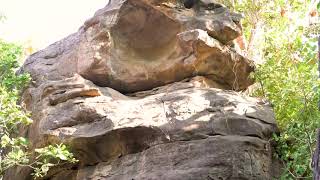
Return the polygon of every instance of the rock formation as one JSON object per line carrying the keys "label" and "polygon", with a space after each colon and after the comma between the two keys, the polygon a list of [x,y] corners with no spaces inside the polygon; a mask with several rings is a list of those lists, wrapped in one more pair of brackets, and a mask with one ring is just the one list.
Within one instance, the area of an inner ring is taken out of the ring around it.
{"label": "rock formation", "polygon": [[[225,6],[208,3],[204,6],[186,8],[182,2],[166,0],[111,0],[107,6],[100,10],[80,28],[78,32],[30,56],[19,72],[29,72],[33,80],[29,87],[24,91],[22,101],[27,110],[31,111],[34,122],[29,128],[21,128],[21,134],[31,139],[31,149],[54,143],[65,143],[71,147],[80,163],[53,168],[45,178],[53,180],[68,179],[81,180],[85,179],[96,180],[100,179],[129,180],[151,179],[158,180],[192,180],[203,179],[222,180],[255,179],[268,180],[277,174],[270,139],[273,133],[278,132],[271,107],[256,99],[248,97],[238,92],[247,88],[252,82],[248,75],[254,70],[251,61],[237,53],[231,46],[233,40],[241,35],[240,16],[229,11]],[[18,167],[6,171],[5,179],[23,180],[31,178],[31,169]]]}

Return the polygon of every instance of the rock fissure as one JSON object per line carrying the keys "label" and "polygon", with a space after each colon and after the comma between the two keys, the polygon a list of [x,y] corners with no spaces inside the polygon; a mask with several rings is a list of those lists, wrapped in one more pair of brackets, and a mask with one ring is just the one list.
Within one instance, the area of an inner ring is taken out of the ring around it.
{"label": "rock fissure", "polygon": [[259,118],[246,115],[246,117],[250,119],[257,120],[262,123],[265,124],[269,125],[273,125],[274,127],[274,124],[270,122],[268,122],[264,119]]}

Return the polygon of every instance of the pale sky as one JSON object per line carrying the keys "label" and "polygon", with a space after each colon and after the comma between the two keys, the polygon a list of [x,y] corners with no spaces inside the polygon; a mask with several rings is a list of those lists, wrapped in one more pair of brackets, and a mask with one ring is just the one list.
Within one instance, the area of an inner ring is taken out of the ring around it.
{"label": "pale sky", "polygon": [[96,10],[103,8],[108,2],[108,0],[0,0],[0,13],[5,15],[7,19],[4,23],[0,23],[0,38],[9,41],[24,44],[31,41],[32,46],[37,49],[41,49],[55,42],[72,33],[76,32],[86,19],[92,17]]}

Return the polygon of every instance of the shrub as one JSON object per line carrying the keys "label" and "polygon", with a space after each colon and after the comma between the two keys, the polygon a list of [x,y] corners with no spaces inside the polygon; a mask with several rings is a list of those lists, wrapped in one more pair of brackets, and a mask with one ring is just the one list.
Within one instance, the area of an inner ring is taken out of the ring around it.
{"label": "shrub", "polygon": [[[32,121],[29,114],[24,111],[21,106],[17,104],[19,97],[19,92],[26,86],[31,77],[27,74],[16,75],[15,72],[19,65],[18,60],[22,53],[22,48],[14,44],[4,42],[0,40],[0,140],[1,138],[0,147],[0,179],[6,169],[16,166],[23,166],[28,167],[34,170],[34,177],[42,177],[47,173],[50,167],[60,164],[61,161],[76,162],[76,160],[73,156],[73,154],[69,152],[66,146],[62,144],[56,145],[52,145],[32,151],[28,149],[28,140],[23,137],[19,137],[16,133],[18,130],[18,126],[24,125],[25,126],[30,125]],[[30,157],[35,154],[35,159]]]}

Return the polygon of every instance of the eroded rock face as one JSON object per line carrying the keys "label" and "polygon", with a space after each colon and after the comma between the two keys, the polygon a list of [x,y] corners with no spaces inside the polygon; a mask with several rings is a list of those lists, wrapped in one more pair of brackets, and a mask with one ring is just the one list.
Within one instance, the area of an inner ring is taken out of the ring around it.
{"label": "eroded rock face", "polygon": [[227,89],[242,90],[249,86],[253,82],[247,77],[253,69],[250,61],[229,48],[226,44],[230,42],[241,34],[238,15],[230,12],[225,7],[208,10],[204,8],[192,9],[186,9],[180,1],[152,0],[111,0],[107,6],[99,11],[80,28],[78,32],[56,43],[41,51],[34,54],[26,60],[22,70],[30,73],[38,86],[46,80],[60,80],[71,76],[76,73],[100,86],[107,86],[124,93],[151,89],[163,85],[199,75],[204,76],[216,82]]}
{"label": "eroded rock face", "polygon": [[[270,179],[275,175],[272,157],[272,147],[269,140],[273,132],[278,132],[271,108],[256,99],[244,96],[239,93],[211,88],[206,88],[206,84],[196,78],[188,82],[178,82],[151,90],[125,96],[108,87],[99,87],[77,75],[73,77],[58,81],[49,81],[36,88],[30,88],[25,93],[24,100],[29,104],[28,109],[33,111],[33,117],[36,121],[29,129],[27,134],[36,148],[52,143],[58,143],[62,142],[70,145],[80,162],[75,166],[77,170],[70,170],[64,169],[55,174],[49,174],[47,178],[56,179],[71,178],[80,180],[85,179],[217,179]],[[21,179],[21,174],[16,173],[15,179]]]}
{"label": "eroded rock face", "polygon": [[[95,180],[110,179],[119,180],[126,179],[201,180],[205,179],[222,180],[256,179],[269,180],[278,174],[277,161],[272,158],[272,148],[270,141],[272,134],[278,131],[271,107],[258,100],[230,90],[239,90],[247,88],[252,82],[248,77],[253,68],[250,61],[230,48],[229,43],[241,33],[237,15],[230,12],[223,6],[210,4],[186,8],[177,1],[151,0],[114,0],[98,12],[76,33],[31,56],[20,70],[31,73],[33,82],[23,94],[22,100],[27,110],[31,111],[34,122],[29,128],[21,128],[21,133],[31,140],[31,149],[54,143],[64,143],[70,146],[79,162],[78,164],[65,164],[52,169],[44,179],[58,180],[63,179],[81,180],[86,179]],[[20,180],[31,179],[31,169],[18,167],[6,171],[5,179]]]}

